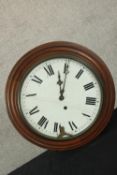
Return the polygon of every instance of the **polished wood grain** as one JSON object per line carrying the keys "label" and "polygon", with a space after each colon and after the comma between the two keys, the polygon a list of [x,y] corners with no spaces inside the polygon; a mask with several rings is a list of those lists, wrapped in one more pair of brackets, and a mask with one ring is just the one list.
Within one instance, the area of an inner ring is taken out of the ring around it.
{"label": "polished wood grain", "polygon": [[[107,67],[100,57],[95,54],[95,53],[84,47],[80,45],[74,43],[62,41],[58,41],[56,42],[52,42],[45,44],[44,44],[33,49],[27,53],[20,59],[19,60],[13,68],[8,78],[7,84],[6,87],[6,102],[9,116],[16,129],[27,139],[33,143],[39,146],[52,150],[69,150],[73,149],[78,148],[88,143],[97,137],[107,125],[111,117],[114,108],[115,98],[115,90],[113,80],[111,75]],[[29,128],[25,121],[23,119],[22,115],[20,111],[19,102],[19,93],[22,81],[27,74],[32,68],[43,61],[44,61],[50,58],[61,57],[63,56],[66,57],[68,56],[77,60],[83,61],[86,64],[93,70],[100,81],[102,86],[103,92],[103,102],[101,110],[99,116],[94,124],[91,128],[81,135],[71,140],[61,141],[50,140],[43,137],[39,135]]]}

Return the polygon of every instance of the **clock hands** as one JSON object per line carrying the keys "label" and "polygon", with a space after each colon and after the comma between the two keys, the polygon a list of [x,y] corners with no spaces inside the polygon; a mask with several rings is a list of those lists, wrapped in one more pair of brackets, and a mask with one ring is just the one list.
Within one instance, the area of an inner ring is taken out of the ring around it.
{"label": "clock hands", "polygon": [[63,92],[61,85],[63,84],[63,81],[61,81],[61,76],[59,70],[58,72],[58,79],[57,84],[58,84],[60,89],[60,93],[59,100],[63,100],[64,99]]}
{"label": "clock hands", "polygon": [[58,72],[58,79],[57,83],[60,87],[60,92],[61,90],[61,86],[63,83],[63,81],[61,81],[61,76],[59,70]]}
{"label": "clock hands", "polygon": [[63,93],[65,89],[67,76],[69,72],[68,67],[69,69],[69,67],[68,63],[65,63],[64,70],[64,75],[65,73],[63,85],[63,90],[62,88],[63,91]]}
{"label": "clock hands", "polygon": [[[68,73],[69,73],[69,69],[68,71],[69,66],[68,63],[65,63],[64,68],[64,72],[65,76],[64,77],[64,81],[61,81],[61,76],[59,70],[58,73],[58,79],[57,84],[58,84],[60,89],[60,93],[59,100],[64,100],[64,95],[63,95],[65,91],[66,82]],[[63,84],[63,87],[60,86]]]}

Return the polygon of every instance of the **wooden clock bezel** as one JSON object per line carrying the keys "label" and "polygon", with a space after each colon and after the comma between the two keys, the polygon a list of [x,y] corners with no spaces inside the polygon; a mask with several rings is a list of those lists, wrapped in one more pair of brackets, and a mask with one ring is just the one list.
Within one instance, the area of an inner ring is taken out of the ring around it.
{"label": "wooden clock bezel", "polygon": [[[44,44],[33,49],[27,53],[16,63],[9,76],[8,79],[6,87],[6,101],[8,113],[11,120],[17,130],[27,139],[33,143],[39,146],[52,150],[69,150],[73,149],[78,148],[88,143],[101,133],[101,131],[105,128],[109,121],[111,117],[113,109],[114,109],[115,97],[115,89],[112,77],[107,67],[100,57],[90,50],[80,45],[74,43],[62,41],[55,41],[57,42],[52,42],[45,44]],[[47,139],[36,133],[28,127],[22,118],[21,115],[19,108],[18,101],[18,95],[19,87],[21,86],[21,82],[25,74],[30,71],[30,70],[34,65],[38,64],[49,57],[56,57],[61,55],[68,55],[77,57],[81,59],[92,67],[100,78],[102,85],[104,95],[103,102],[99,117],[98,118],[91,128],[89,129],[84,133],[73,139],[64,141],[58,141],[52,140]]]}

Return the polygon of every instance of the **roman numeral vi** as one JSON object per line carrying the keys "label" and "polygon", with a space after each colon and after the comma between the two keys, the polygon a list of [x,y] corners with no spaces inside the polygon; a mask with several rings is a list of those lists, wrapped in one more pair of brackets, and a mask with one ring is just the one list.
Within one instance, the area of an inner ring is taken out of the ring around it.
{"label": "roman numeral vi", "polygon": [[54,125],[54,132],[57,132],[58,128],[58,126],[59,126],[57,122],[55,122]]}

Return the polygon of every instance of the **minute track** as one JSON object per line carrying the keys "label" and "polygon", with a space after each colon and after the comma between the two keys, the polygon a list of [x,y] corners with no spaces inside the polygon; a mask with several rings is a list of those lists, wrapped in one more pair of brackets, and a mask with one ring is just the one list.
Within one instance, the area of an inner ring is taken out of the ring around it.
{"label": "minute track", "polygon": [[[63,139],[69,135],[77,136],[81,132],[91,124],[95,118],[97,112],[99,108],[100,100],[100,91],[98,83],[93,75],[88,68],[81,64],[73,60],[61,59],[57,58],[43,63],[33,71],[29,74],[38,76],[38,78],[43,79],[43,83],[39,86],[36,85],[36,82],[34,83],[28,79],[24,90],[22,94],[29,94],[29,97],[23,97],[25,101],[25,104],[29,110],[32,117],[26,119],[33,121],[35,129],[41,134],[51,138],[57,139],[58,135],[62,135],[62,137],[59,136],[59,139]],[[83,114],[79,112],[79,108],[78,104],[79,102],[83,111],[90,110],[90,116],[85,111]],[[29,92],[35,92],[31,97]],[[96,81],[95,87],[92,87],[92,83],[94,84]],[[85,92],[84,91],[85,89],[86,88],[91,88]],[[74,77],[76,73],[78,81]],[[95,106],[95,108],[90,108],[91,106]],[[87,81],[90,83],[85,83],[83,82]],[[92,120],[87,120],[88,117]],[[83,83],[85,86],[85,88],[83,87]],[[98,99],[99,103],[96,102]],[[88,91],[88,96],[86,96]],[[73,116],[74,120],[71,118]],[[61,134],[59,133],[61,129]],[[39,108],[36,107],[39,105]],[[46,70],[48,70],[48,74]],[[45,71],[44,66],[46,69]],[[61,128],[60,126],[61,123]]]}

